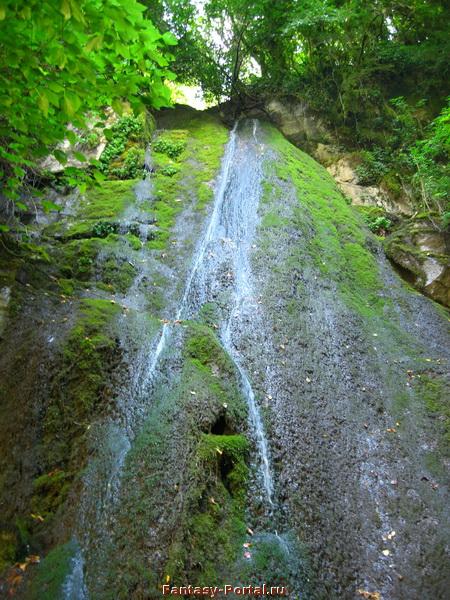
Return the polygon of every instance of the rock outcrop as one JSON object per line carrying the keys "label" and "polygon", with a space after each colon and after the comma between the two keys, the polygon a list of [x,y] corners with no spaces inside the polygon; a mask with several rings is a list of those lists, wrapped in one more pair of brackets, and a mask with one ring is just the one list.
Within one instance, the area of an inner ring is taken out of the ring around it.
{"label": "rock outcrop", "polygon": [[448,235],[435,229],[431,223],[427,220],[411,218],[398,227],[385,241],[386,254],[394,264],[398,266],[401,273],[412,285],[436,301],[448,307],[450,306],[450,271],[448,257]]}

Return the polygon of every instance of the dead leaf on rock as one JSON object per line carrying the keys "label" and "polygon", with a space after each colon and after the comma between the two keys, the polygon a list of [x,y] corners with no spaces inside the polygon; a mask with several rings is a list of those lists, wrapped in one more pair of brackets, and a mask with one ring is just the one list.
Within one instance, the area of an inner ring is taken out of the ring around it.
{"label": "dead leaf on rock", "polygon": [[365,590],[359,589],[358,588],[357,592],[359,595],[368,600],[381,600],[381,596],[380,592],[370,592]]}

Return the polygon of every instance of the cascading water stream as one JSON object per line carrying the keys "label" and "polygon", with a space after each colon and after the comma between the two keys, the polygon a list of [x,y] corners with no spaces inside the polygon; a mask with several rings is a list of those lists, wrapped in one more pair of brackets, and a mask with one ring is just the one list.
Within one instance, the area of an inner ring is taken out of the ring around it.
{"label": "cascading water stream", "polygon": [[[229,315],[221,329],[221,340],[224,348],[233,360],[240,377],[242,391],[248,404],[250,426],[257,445],[263,486],[267,503],[272,506],[273,482],[270,467],[268,446],[260,413],[250,381],[244,369],[234,342],[234,331],[242,313],[249,309],[253,313],[258,310],[251,283],[251,271],[249,259],[250,245],[255,231],[257,210],[261,191],[261,161],[258,155],[257,121],[252,122],[252,138],[246,142],[237,133],[238,122],[233,128],[224,156],[220,180],[210,221],[195,256],[185,287],[184,293],[175,317],[176,321],[196,315],[203,304],[208,301],[223,284],[220,280],[221,264],[227,263],[232,272],[234,283],[230,301],[231,308]],[[167,344],[170,332],[170,324],[166,323],[163,328],[146,375],[147,381],[154,378],[159,359]]]}
{"label": "cascading water stream", "polygon": [[[210,220],[198,247],[188,276],[181,301],[176,312],[174,321],[196,317],[203,304],[215,301],[217,297],[224,295],[224,316],[220,328],[220,340],[233,362],[239,375],[241,390],[248,404],[250,430],[254,438],[257,450],[260,480],[266,506],[270,511],[273,505],[273,481],[270,465],[268,445],[259,408],[238,347],[241,333],[249,323],[258,328],[261,317],[251,281],[250,250],[257,223],[257,212],[261,191],[262,172],[257,135],[258,123],[254,120],[250,128],[250,122],[243,123],[238,134],[238,121],[234,126],[225,150],[218,187]],[[171,322],[164,323],[156,345],[149,353],[145,368],[138,369],[132,385],[136,389],[147,391],[155,379],[160,359],[169,341]],[[74,570],[68,577],[65,584],[74,600],[85,600],[87,596],[85,585],[79,574],[82,557],[81,553],[74,562]],[[130,447],[128,442],[120,454],[120,465],[116,465],[108,480],[108,488],[118,490],[121,469]],[[147,175],[136,187],[137,207],[151,196],[151,180]],[[106,510],[107,500],[102,503],[102,511]],[[112,495],[107,491],[106,498],[111,500]]]}

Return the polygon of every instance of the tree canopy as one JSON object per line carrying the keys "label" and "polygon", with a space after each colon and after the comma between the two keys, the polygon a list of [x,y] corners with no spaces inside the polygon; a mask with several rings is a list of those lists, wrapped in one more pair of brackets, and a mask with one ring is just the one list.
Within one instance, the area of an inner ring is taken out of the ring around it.
{"label": "tree canopy", "polygon": [[[145,7],[134,0],[31,0],[27,1],[5,0],[0,8],[0,168],[6,194],[13,197],[17,195],[18,186],[28,171],[35,167],[36,160],[46,155],[66,136],[74,143],[77,135],[66,126],[85,127],[87,114],[98,111],[101,118],[103,107],[112,106],[119,114],[125,101],[136,113],[150,107],[158,108],[170,102],[170,92],[163,82],[174,77],[168,68],[171,57],[168,47],[177,42],[171,33],[161,34],[145,14]],[[55,156],[61,162],[65,162],[65,155],[55,148]]]}

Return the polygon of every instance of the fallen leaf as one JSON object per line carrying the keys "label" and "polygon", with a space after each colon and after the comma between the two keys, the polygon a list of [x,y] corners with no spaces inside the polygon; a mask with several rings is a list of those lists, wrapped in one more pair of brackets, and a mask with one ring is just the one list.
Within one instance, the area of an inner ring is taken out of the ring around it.
{"label": "fallen leaf", "polygon": [[44,522],[44,518],[39,514],[33,513],[32,512],[30,516],[34,519],[39,521],[40,522]]}
{"label": "fallen leaf", "polygon": [[380,592],[370,592],[365,590],[359,589],[358,588],[357,593],[367,600],[381,600],[381,596]]}
{"label": "fallen leaf", "polygon": [[244,551],[244,556],[246,559],[250,559],[251,557],[251,553],[247,551],[245,553]]}
{"label": "fallen leaf", "polygon": [[223,454],[223,452],[220,448],[217,447],[215,448],[217,452],[218,453],[221,455]]}
{"label": "fallen leaf", "polygon": [[390,555],[390,551],[388,549],[384,549],[382,552],[382,553],[384,556],[388,556]]}
{"label": "fallen leaf", "polygon": [[196,392],[194,390],[190,390],[190,394],[192,395],[196,395]]}
{"label": "fallen leaf", "polygon": [[305,381],[308,383],[311,383],[311,379],[308,377],[307,376]]}
{"label": "fallen leaf", "polygon": [[394,428],[387,428],[386,431],[390,433],[396,433],[397,430]]}
{"label": "fallen leaf", "polygon": [[254,534],[255,533],[251,530],[253,529],[247,528],[247,533],[250,533],[248,534],[253,536]]}
{"label": "fallen leaf", "polygon": [[223,408],[227,409],[228,406],[227,403],[223,403]]}
{"label": "fallen leaf", "polygon": [[244,543],[243,542],[243,546],[244,548],[248,548],[252,545],[248,542]]}

